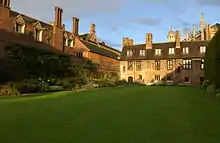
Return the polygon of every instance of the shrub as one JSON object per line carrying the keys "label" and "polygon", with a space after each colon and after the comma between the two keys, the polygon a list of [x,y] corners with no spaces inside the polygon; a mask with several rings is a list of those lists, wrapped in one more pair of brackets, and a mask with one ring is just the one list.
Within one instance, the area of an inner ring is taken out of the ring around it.
{"label": "shrub", "polygon": [[0,88],[0,97],[6,97],[19,96],[20,94],[18,90],[16,88],[7,86],[5,87]]}
{"label": "shrub", "polygon": [[207,86],[206,91],[211,94],[215,94],[216,90],[216,86],[212,84],[211,84]]}
{"label": "shrub", "polygon": [[51,92],[59,91],[63,91],[64,88],[62,86],[58,86],[54,85],[52,86],[48,86],[48,91]]}
{"label": "shrub", "polygon": [[129,83],[125,80],[117,80],[119,81],[115,81],[115,85],[117,86],[122,85],[127,85]]}
{"label": "shrub", "polygon": [[38,79],[27,79],[23,80],[19,82],[11,83],[10,86],[16,89],[21,93],[31,93],[38,92],[40,88],[39,86],[39,82],[40,83]]}
{"label": "shrub", "polygon": [[210,81],[209,80],[205,80],[204,82],[203,80],[202,87],[204,89],[205,89],[209,86],[207,85],[210,85]]}

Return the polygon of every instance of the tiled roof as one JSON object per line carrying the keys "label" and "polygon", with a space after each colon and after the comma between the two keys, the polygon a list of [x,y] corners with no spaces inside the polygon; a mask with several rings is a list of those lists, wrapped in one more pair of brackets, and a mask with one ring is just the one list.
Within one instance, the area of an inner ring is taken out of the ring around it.
{"label": "tiled roof", "polygon": [[[121,60],[138,59],[144,59],[149,60],[160,59],[185,58],[199,57],[204,56],[199,53],[199,46],[204,46],[208,44],[208,41],[189,41],[185,42],[181,42],[180,44],[180,48],[176,48],[175,47],[175,42],[159,43],[153,43],[152,45],[152,49],[146,49],[146,44],[135,45],[131,46],[127,46],[123,47],[122,53],[120,58]],[[189,54],[187,55],[182,54],[182,49],[186,47],[190,48],[189,49]],[[161,49],[161,56],[155,56],[155,49],[159,49],[157,48]],[[169,48],[175,48],[175,50],[175,55],[169,55]],[[133,56],[129,57],[126,56],[128,50],[133,50]],[[140,50],[146,50],[146,56],[140,56]]]}
{"label": "tiled roof", "polygon": [[[12,9],[10,12],[10,17],[14,18],[15,17],[19,15],[20,14],[21,14],[21,15],[26,23],[32,24],[38,22],[36,21],[40,21],[35,19],[20,13],[14,11]],[[40,22],[42,26],[42,27],[47,28],[52,28],[52,26],[51,25],[41,21]]]}
{"label": "tiled roof", "polygon": [[88,41],[82,40],[81,40],[83,44],[87,46],[87,49],[88,47],[91,51],[91,52],[99,54],[105,56],[116,59],[118,59],[119,56],[115,53],[100,47],[98,45]]}
{"label": "tiled roof", "polygon": [[[120,51],[105,44],[101,42],[98,43],[106,48],[110,49],[119,53],[120,53]],[[81,40],[85,40],[88,41],[88,39],[89,33],[87,33],[79,35],[79,37]],[[95,43],[91,41],[89,41],[95,44],[98,44],[96,43]]]}

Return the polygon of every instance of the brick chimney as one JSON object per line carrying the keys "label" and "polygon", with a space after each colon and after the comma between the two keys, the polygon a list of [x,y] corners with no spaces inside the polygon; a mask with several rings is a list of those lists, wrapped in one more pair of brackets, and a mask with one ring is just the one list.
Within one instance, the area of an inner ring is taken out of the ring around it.
{"label": "brick chimney", "polygon": [[0,0],[0,5],[5,7],[10,8],[10,0]]}
{"label": "brick chimney", "polygon": [[185,31],[185,40],[188,41],[189,41],[189,33],[187,28]]}
{"label": "brick chimney", "polygon": [[207,24],[205,30],[205,40],[210,40],[210,24]]}
{"label": "brick chimney", "polygon": [[176,48],[180,48],[180,43],[181,35],[179,30],[176,30],[175,35]]}
{"label": "brick chimney", "polygon": [[64,36],[63,31],[65,30],[65,26],[62,23],[62,18],[63,10],[60,8],[56,6],[55,9],[55,21],[53,25],[52,44],[53,47],[63,52],[64,51],[64,47],[63,43],[65,42],[63,42]]}
{"label": "brick chimney", "polygon": [[73,34],[76,36],[78,36],[79,30],[79,19],[77,17],[73,17]]}
{"label": "brick chimney", "polygon": [[146,36],[146,49],[152,49],[152,45],[153,37],[152,33],[147,33]]}
{"label": "brick chimney", "polygon": [[62,25],[62,18],[63,10],[60,8],[56,6],[55,9],[55,26],[61,27]]}
{"label": "brick chimney", "polygon": [[10,19],[10,0],[0,0],[0,29],[4,29],[8,31],[12,31],[13,29],[13,25]]}
{"label": "brick chimney", "polygon": [[122,43],[122,47],[127,46],[131,46],[135,43],[133,43],[133,39],[127,38],[129,37],[124,37]]}
{"label": "brick chimney", "polygon": [[90,27],[90,33],[96,33],[96,25],[95,24],[91,24]]}

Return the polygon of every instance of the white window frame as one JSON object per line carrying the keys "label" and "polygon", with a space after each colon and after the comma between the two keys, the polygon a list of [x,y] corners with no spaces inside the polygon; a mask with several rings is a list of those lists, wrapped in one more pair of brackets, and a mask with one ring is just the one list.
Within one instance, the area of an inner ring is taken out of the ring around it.
{"label": "white window frame", "polygon": [[202,70],[204,70],[204,59],[201,59],[201,63],[200,68]]}
{"label": "white window frame", "polygon": [[131,50],[127,50],[127,57],[129,57],[133,56],[133,51]]}
{"label": "white window frame", "polygon": [[174,55],[175,53],[175,48],[169,48],[169,55]]}
{"label": "white window frame", "polygon": [[[43,38],[43,30],[40,30],[35,28],[34,31],[35,29],[35,34],[34,32],[35,35],[34,36],[35,40],[42,42]],[[41,32],[39,33],[39,37],[37,39],[36,35],[36,31],[37,31]]]}
{"label": "white window frame", "polygon": [[182,53],[185,54],[189,54],[189,48],[188,47],[184,47],[182,50],[183,50]]}
{"label": "white window frame", "polygon": [[199,49],[200,49],[200,53],[203,54],[206,52],[206,46],[200,46]]}
{"label": "white window frame", "polygon": [[155,54],[156,56],[160,56],[161,54],[161,49],[155,49]]}
{"label": "white window frame", "polygon": [[[25,30],[25,24],[20,24],[22,23],[15,22],[14,29],[15,27],[15,32],[17,33],[24,34]],[[17,25],[22,26],[20,28],[21,30],[20,31],[16,31],[17,27]]]}
{"label": "white window frame", "polygon": [[145,56],[146,54],[146,50],[140,50],[140,56]]}

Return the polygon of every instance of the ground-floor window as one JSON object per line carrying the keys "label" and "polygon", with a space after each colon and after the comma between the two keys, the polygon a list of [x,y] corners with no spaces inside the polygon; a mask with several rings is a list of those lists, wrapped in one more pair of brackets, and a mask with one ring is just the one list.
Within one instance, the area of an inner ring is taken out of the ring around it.
{"label": "ground-floor window", "polygon": [[170,74],[167,75],[167,80],[172,80],[172,75]]}
{"label": "ground-floor window", "polygon": [[190,78],[189,77],[185,77],[184,80],[186,82],[190,82]]}
{"label": "ground-floor window", "polygon": [[200,77],[200,84],[202,84],[204,80],[204,77]]}
{"label": "ground-floor window", "polygon": [[143,76],[142,78],[142,75],[139,75],[138,78],[140,80],[142,80]]}
{"label": "ground-floor window", "polygon": [[160,75],[155,75],[154,78],[156,80],[160,80]]}
{"label": "ground-floor window", "polygon": [[128,82],[133,82],[133,77],[131,76],[128,77]]}

